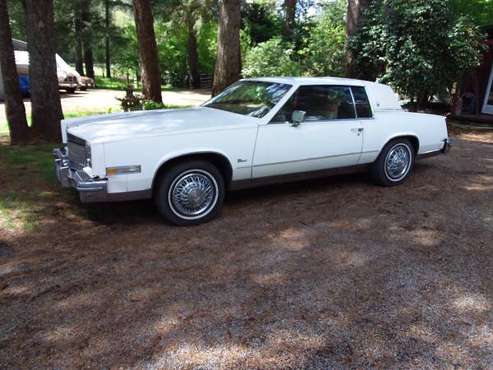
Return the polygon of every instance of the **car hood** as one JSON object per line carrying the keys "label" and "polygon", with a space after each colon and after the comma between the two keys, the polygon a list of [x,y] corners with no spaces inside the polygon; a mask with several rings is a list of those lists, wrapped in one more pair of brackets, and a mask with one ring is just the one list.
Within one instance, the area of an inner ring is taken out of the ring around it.
{"label": "car hood", "polygon": [[64,142],[66,138],[65,131],[92,143],[118,141],[139,136],[146,136],[167,135],[208,130],[228,129],[254,123],[255,118],[240,115],[233,113],[205,107],[165,110],[157,110],[110,114],[73,119],[63,121],[64,130]]}

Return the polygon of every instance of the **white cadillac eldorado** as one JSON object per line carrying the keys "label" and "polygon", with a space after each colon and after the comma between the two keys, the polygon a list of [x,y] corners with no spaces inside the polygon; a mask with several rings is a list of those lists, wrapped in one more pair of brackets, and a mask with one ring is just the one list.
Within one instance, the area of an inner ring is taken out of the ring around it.
{"label": "white cadillac eldorado", "polygon": [[131,112],[62,121],[63,148],[54,151],[57,178],[63,186],[76,188],[82,202],[95,202],[153,198],[161,214],[169,221],[177,225],[198,224],[212,219],[221,209],[226,191],[263,184],[322,176],[330,172],[367,167],[377,184],[388,186],[402,184],[410,174],[416,159],[447,152],[450,146],[444,116],[403,112],[396,95],[390,87],[372,82],[334,78],[260,78],[240,80],[200,107],[188,109]]}

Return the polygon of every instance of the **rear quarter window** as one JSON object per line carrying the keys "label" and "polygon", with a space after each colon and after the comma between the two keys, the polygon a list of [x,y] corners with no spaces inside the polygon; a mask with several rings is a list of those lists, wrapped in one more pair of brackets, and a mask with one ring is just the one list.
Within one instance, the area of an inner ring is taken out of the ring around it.
{"label": "rear quarter window", "polygon": [[371,106],[366,92],[364,87],[352,87],[353,96],[355,101],[356,111],[358,118],[372,118],[372,113]]}

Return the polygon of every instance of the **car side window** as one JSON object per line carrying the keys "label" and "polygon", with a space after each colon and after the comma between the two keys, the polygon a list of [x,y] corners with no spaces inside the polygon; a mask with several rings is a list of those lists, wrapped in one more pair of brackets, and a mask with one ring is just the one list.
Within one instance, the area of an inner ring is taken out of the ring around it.
{"label": "car side window", "polygon": [[342,86],[310,85],[308,86],[301,86],[285,104],[271,121],[273,123],[283,123],[291,120],[291,115],[294,110],[306,111],[305,121],[321,121],[343,119],[352,119],[356,118],[355,111],[350,88]]}
{"label": "car side window", "polygon": [[372,118],[372,112],[370,103],[366,92],[364,87],[352,87],[353,96],[355,101],[356,109],[357,114],[358,118]]}

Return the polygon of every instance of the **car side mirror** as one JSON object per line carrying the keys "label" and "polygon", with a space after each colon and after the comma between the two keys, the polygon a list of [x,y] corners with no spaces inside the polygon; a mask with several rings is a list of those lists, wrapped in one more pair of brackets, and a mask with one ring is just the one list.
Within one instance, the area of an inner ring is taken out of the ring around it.
{"label": "car side mirror", "polygon": [[306,113],[305,111],[297,110],[296,110],[292,112],[291,123],[292,126],[295,127],[299,126],[304,121]]}

